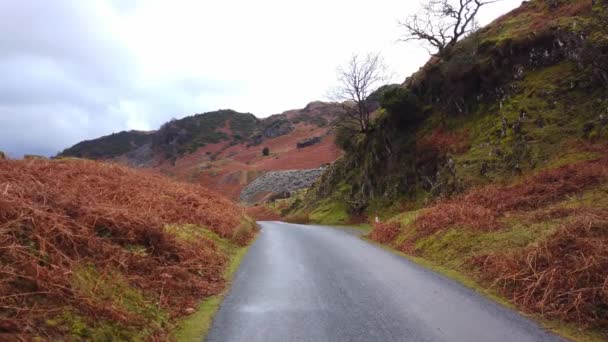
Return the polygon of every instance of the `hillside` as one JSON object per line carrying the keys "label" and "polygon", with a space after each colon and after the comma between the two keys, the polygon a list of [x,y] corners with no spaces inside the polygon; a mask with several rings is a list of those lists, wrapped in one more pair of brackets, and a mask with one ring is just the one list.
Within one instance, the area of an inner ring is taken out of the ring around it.
{"label": "hillside", "polygon": [[83,141],[61,152],[58,156],[95,159],[109,159],[117,157],[151,143],[153,136],[153,132],[131,131],[125,131],[91,140]]}
{"label": "hillside", "polygon": [[[546,324],[563,328],[560,332],[576,339],[605,339],[608,333],[607,252],[608,173],[607,169],[608,115],[608,3],[604,1],[553,1],[537,0],[528,2],[461,41],[449,55],[432,59],[399,87],[385,92],[371,134],[339,135],[338,144],[346,151],[302,198],[279,201],[269,208],[293,221],[338,224],[361,221],[379,214],[382,223],[376,225],[369,237],[449,272],[463,274],[470,284],[506,299],[521,310],[552,321]],[[576,323],[578,328],[569,330],[563,322]]]}
{"label": "hillside", "polygon": [[[101,160],[114,160],[127,165],[152,169],[174,178],[203,185],[235,200],[239,198],[241,190],[258,177],[269,171],[313,169],[334,162],[341,152],[334,144],[335,136],[331,122],[344,112],[344,105],[334,103],[312,102],[302,109],[289,111],[263,119],[257,119],[253,115],[224,110],[191,116],[166,123],[157,131],[145,133],[135,132],[123,132],[78,144],[62,152],[59,157],[80,157]],[[265,147],[270,151],[267,156],[262,153]]]}
{"label": "hillside", "polygon": [[0,160],[0,274],[0,340],[167,340],[180,318],[193,313],[202,301],[222,293],[226,287],[225,275],[236,252],[253,238],[257,227],[232,202],[198,186],[176,182],[161,176],[120,166],[85,160]]}

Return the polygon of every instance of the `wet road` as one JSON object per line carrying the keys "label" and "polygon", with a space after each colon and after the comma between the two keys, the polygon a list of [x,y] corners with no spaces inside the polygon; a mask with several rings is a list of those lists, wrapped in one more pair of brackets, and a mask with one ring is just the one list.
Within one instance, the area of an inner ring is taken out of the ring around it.
{"label": "wet road", "polygon": [[249,251],[236,275],[232,288],[217,314],[207,340],[212,341],[465,341],[561,341],[529,320],[482,297],[455,282],[421,267],[401,257],[360,239],[356,234],[344,230],[315,226],[295,225],[277,222],[261,222],[262,233]]}

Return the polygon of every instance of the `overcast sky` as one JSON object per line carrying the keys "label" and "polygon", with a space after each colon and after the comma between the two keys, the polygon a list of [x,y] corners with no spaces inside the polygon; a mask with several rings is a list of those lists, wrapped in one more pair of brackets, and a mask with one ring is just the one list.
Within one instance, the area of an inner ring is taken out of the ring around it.
{"label": "overcast sky", "polygon": [[[419,2],[414,0],[311,0],[305,1],[257,0],[0,0],[0,150],[17,157],[25,153],[51,155],[82,140],[130,129],[153,130],[167,120],[218,109],[229,108],[263,117],[306,105],[310,101],[323,99],[335,81],[335,69],[355,52],[381,52],[395,76],[393,82],[401,82],[428,59],[428,53],[417,44],[397,42],[402,32],[397,22],[417,10]],[[521,0],[506,0],[485,8],[480,15],[483,24],[520,5]]]}

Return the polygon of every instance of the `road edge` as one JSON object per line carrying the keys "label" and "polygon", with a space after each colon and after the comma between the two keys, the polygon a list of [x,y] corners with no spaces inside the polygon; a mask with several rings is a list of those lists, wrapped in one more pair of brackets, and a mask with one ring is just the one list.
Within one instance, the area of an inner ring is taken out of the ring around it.
{"label": "road edge", "polygon": [[204,299],[193,314],[183,319],[178,323],[178,327],[170,334],[179,342],[190,342],[194,340],[205,341],[211,329],[215,316],[228,293],[230,292],[235,275],[252,245],[256,242],[261,232],[259,231],[254,238],[249,244],[238,249],[231,258],[228,266],[224,274],[225,279],[227,283],[226,287],[222,293]]}
{"label": "road edge", "polygon": [[532,314],[522,311],[490,288],[485,288],[478,283],[470,276],[459,271],[436,264],[429,260],[419,257],[409,255],[370,239],[364,235],[359,235],[360,239],[394,254],[414,263],[419,266],[448,278],[503,307],[516,312],[522,316],[535,322],[542,328],[561,337],[570,341],[585,342],[603,342],[604,338],[599,334],[591,334],[578,330],[576,326],[555,320],[551,320]]}

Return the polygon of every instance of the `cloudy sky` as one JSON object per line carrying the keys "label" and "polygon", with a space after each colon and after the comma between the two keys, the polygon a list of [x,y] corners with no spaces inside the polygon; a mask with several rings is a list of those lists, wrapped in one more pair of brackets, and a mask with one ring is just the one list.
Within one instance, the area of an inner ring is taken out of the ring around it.
{"label": "cloudy sky", "polygon": [[[89,139],[128,129],[153,130],[167,120],[212,110],[229,108],[263,117],[290,109],[303,107],[312,100],[323,100],[335,81],[335,68],[346,61],[352,53],[381,52],[395,77],[393,82],[401,82],[428,59],[426,51],[415,43],[397,42],[402,33],[397,22],[418,9],[417,0],[316,0],[300,1],[270,0],[52,0],[0,0],[0,150],[17,157],[25,153],[51,155],[84,139]],[[522,0],[505,0],[486,8],[480,15],[481,23],[486,23],[520,4]]]}

